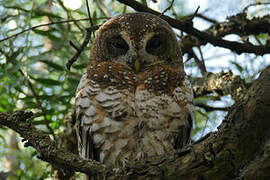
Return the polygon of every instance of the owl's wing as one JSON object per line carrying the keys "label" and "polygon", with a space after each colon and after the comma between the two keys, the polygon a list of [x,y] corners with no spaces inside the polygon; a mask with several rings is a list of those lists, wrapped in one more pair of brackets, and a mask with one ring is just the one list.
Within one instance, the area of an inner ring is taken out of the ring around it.
{"label": "owl's wing", "polygon": [[91,122],[92,116],[88,117],[88,113],[86,113],[87,109],[89,109],[93,108],[93,105],[89,96],[90,95],[86,93],[87,89],[88,79],[86,78],[86,74],[84,74],[81,79],[77,89],[76,96],[76,119],[77,127],[76,129],[78,144],[79,155],[87,159],[91,159],[98,160],[97,154],[96,150],[94,146],[93,139],[91,132],[90,126],[86,126],[85,127],[84,122],[87,117]]}
{"label": "owl's wing", "polygon": [[134,110],[132,110],[132,96],[128,89],[119,89],[115,86],[112,85],[108,86],[104,86],[94,81],[93,78],[84,75],[82,77],[76,93],[76,106],[77,126],[78,148],[80,155],[85,158],[90,158],[108,164],[115,164],[116,162],[126,158],[131,154],[129,147],[132,147],[133,141],[132,134],[136,124],[134,115]]}
{"label": "owl's wing", "polygon": [[186,113],[185,117],[187,118],[184,125],[179,127],[177,137],[176,135],[174,147],[176,149],[184,147],[184,146],[190,142],[191,132],[192,127],[194,118],[194,100],[192,88],[190,83],[187,79],[187,77],[186,76],[181,87],[177,87],[174,92],[173,95],[174,98],[177,103],[182,106]]}

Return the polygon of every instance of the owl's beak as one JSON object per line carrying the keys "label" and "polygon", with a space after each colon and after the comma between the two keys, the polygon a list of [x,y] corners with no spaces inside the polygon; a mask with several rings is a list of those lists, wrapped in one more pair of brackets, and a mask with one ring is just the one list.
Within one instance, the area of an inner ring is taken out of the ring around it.
{"label": "owl's beak", "polygon": [[137,58],[134,63],[134,68],[136,72],[139,72],[141,67],[141,63]]}

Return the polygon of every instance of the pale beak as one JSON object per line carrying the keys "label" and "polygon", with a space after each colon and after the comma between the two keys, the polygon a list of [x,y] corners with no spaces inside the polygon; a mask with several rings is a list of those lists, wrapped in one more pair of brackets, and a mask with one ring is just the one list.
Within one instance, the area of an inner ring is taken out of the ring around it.
{"label": "pale beak", "polygon": [[134,68],[136,72],[139,72],[141,67],[141,63],[137,58],[134,63]]}

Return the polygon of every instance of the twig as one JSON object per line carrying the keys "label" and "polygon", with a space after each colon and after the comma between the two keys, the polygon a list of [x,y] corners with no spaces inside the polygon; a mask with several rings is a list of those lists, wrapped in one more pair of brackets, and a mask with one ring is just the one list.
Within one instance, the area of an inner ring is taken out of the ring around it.
{"label": "twig", "polygon": [[218,23],[216,20],[210,18],[203,15],[199,13],[198,13],[194,15],[194,13],[192,14],[187,16],[187,18],[191,19],[192,16],[200,18],[211,23],[215,23],[213,24]]}
{"label": "twig", "polygon": [[77,52],[76,53],[66,64],[67,69],[70,70],[71,67],[74,62],[76,62],[81,53],[85,48],[89,42],[91,37],[92,32],[93,32],[98,29],[99,26],[94,26],[91,16],[89,7],[88,2],[88,0],[86,0],[87,10],[90,23],[91,27],[90,28],[86,28],[86,36],[82,44],[79,49],[76,45],[75,47],[75,44],[71,41],[69,41],[70,45],[75,49],[76,49]]}
{"label": "twig", "polygon": [[66,64],[67,69],[70,70],[71,67],[74,62],[77,61],[77,60],[81,53],[85,48],[89,42],[91,37],[91,33],[99,28],[99,26],[90,26],[92,27],[85,29],[87,30],[85,39],[84,40],[81,46],[79,47],[81,48],[77,48],[72,42],[70,43],[74,45],[73,47],[72,45],[73,48],[76,47],[75,49],[78,51],[76,53]]}
{"label": "twig", "polygon": [[193,14],[190,19],[192,21],[197,14],[200,7],[199,5]]}
{"label": "twig", "polygon": [[201,61],[192,49],[189,53],[191,57],[193,57],[200,70],[202,75],[204,76],[208,73],[207,72],[203,59]]}
{"label": "twig", "polygon": [[202,51],[201,52],[201,48],[202,47],[198,46],[199,54],[200,52],[201,62],[203,69],[204,74],[208,73],[207,72],[205,64],[205,62]]}
{"label": "twig", "polygon": [[247,6],[243,9],[244,12],[247,11],[248,8],[253,6],[262,5],[269,5],[270,3],[270,2],[264,2],[266,3],[259,2],[258,3],[254,3]]}
{"label": "twig", "polygon": [[[87,10],[90,23],[91,27],[95,26],[94,25],[91,15],[88,3],[88,0],[86,0]],[[92,32],[91,30],[90,35],[91,37],[91,35],[93,31]],[[95,36],[95,34],[93,33],[94,38]],[[89,41],[86,43],[88,44]],[[89,40],[90,40],[90,38],[89,36]],[[87,31],[87,33],[88,33],[88,32]]]}
{"label": "twig", "polygon": [[[242,36],[257,35],[263,33],[270,33],[270,17],[268,16],[258,17],[254,17],[254,18],[250,20],[246,18],[245,19],[245,14],[241,13],[234,16],[229,17],[229,22],[222,22],[216,23],[210,27],[206,30],[204,30],[204,32],[216,37],[217,38],[221,38],[227,35],[231,34],[235,34],[241,37]],[[187,35],[188,36],[182,36],[181,39],[181,45],[182,49],[181,49],[184,54],[189,52],[194,46],[198,46],[206,44],[206,42],[201,42],[195,37]],[[256,47],[258,52],[261,53],[263,49],[263,51],[267,51],[268,50],[270,46],[267,46],[267,44],[263,45],[258,44],[260,45],[258,46],[254,46]],[[246,50],[250,45],[250,50],[253,49],[255,54],[260,55],[256,51],[253,45],[249,43],[240,43],[244,45],[241,46],[246,46]],[[235,50],[239,50],[237,46],[235,46]]]}
{"label": "twig", "polygon": [[258,43],[259,45],[263,45],[263,44],[258,37],[258,36],[255,35],[253,36]]}
{"label": "twig", "polygon": [[90,9],[89,10],[88,0],[86,0],[87,10],[90,23],[91,27],[94,26],[91,16]]}
{"label": "twig", "polygon": [[107,8],[104,4],[104,0],[100,1],[101,0],[96,0],[97,6],[100,10],[106,17],[110,17],[110,14]]}
{"label": "twig", "polygon": [[70,40],[69,42],[70,46],[71,46],[77,51],[79,51],[79,48]]}
{"label": "twig", "polygon": [[[82,18],[84,19],[70,20],[60,21],[54,22],[43,24],[37,25],[21,31],[21,32],[15,34],[7,37],[0,40],[0,42],[2,42],[9,39],[16,37],[19,35],[31,30],[33,30],[37,28],[50,25],[59,24],[72,22],[85,21],[90,19],[88,18]],[[102,18],[96,18],[97,20],[102,19],[109,19],[105,17],[100,17]]]}
{"label": "twig", "polygon": [[199,103],[194,105],[202,108],[207,112],[214,111],[228,111],[229,109],[229,107],[213,107],[205,104]]}
{"label": "twig", "polygon": [[160,16],[164,15],[166,11],[170,10],[172,7],[174,3],[174,0],[172,0],[169,6],[162,12]]}

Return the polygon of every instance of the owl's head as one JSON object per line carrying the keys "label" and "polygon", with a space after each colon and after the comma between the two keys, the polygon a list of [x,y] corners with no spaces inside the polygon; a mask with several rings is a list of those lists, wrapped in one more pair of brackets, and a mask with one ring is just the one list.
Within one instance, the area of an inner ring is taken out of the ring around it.
{"label": "owl's head", "polygon": [[168,23],[160,18],[154,15],[146,13],[132,13],[118,16],[111,19],[106,22],[99,28],[98,33],[93,43],[90,58],[90,62],[116,61],[129,67],[136,72],[141,72],[146,68],[155,64],[165,63],[171,65],[177,65],[179,68],[182,67],[182,57],[175,34]]}

